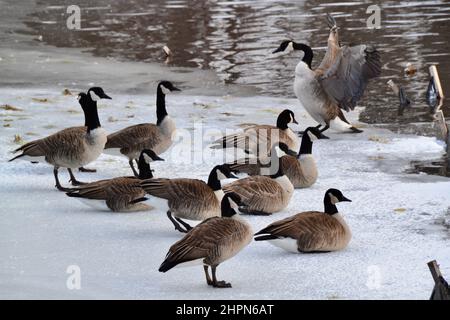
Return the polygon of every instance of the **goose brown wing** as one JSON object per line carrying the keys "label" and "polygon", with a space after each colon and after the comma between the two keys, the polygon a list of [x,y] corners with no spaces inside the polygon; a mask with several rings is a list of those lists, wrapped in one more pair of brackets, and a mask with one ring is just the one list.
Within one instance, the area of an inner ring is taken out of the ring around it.
{"label": "goose brown wing", "polygon": [[199,259],[210,258],[214,259],[214,256],[220,254],[220,249],[222,246],[227,244],[239,228],[242,228],[239,222],[233,219],[227,218],[214,217],[206,220],[192,229],[186,236],[171,246],[165,260],[161,266],[159,271],[166,271],[176,265],[185,262]]}
{"label": "goose brown wing", "polygon": [[113,148],[130,149],[138,145],[144,145],[144,143],[147,148],[151,149],[159,143],[161,139],[161,132],[158,126],[154,124],[145,123],[128,127],[111,134],[107,138],[106,149]]}
{"label": "goose brown wing", "polygon": [[273,181],[271,178],[263,176],[253,176],[235,181],[223,187],[224,193],[236,192],[241,198],[242,203],[250,207],[259,207],[263,208],[272,206],[270,204],[274,199],[279,192],[280,191],[280,187],[277,182]]}
{"label": "goose brown wing", "polygon": [[183,199],[183,201],[196,201],[201,197],[206,194],[212,193],[210,188],[204,181],[195,179],[165,179],[159,178],[161,179],[151,179],[143,180],[141,183],[142,188],[148,193],[154,196],[166,199],[168,200],[173,199]]}
{"label": "goose brown wing", "polygon": [[347,46],[342,49],[335,60],[323,74],[318,76],[318,80],[329,99],[338,105],[342,109],[348,111],[354,109],[357,103],[361,98],[365,90],[370,79],[377,77],[381,74],[381,62],[379,52],[374,48],[361,45],[360,46],[350,47]]}

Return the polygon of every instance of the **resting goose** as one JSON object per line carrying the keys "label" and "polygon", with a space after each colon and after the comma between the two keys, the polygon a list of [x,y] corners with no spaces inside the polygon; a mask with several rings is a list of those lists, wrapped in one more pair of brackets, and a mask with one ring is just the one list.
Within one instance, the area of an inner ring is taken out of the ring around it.
{"label": "resting goose", "polygon": [[[167,215],[170,220],[178,231],[183,232],[189,231],[192,227],[181,219],[196,220],[204,220],[208,218],[220,215],[220,203],[224,195],[221,185],[221,180],[229,178],[236,178],[230,171],[227,165],[215,166],[211,171],[207,183],[201,180],[195,179],[180,178],[176,179],[162,179],[164,178],[143,180],[141,183],[142,188],[149,194],[156,197],[168,200],[167,204],[168,208]],[[183,225],[184,229],[179,225]]]}
{"label": "resting goose", "polygon": [[145,193],[140,184],[141,180],[154,178],[150,166],[150,161],[161,161],[163,160],[151,150],[146,149],[141,152],[138,162],[139,173],[138,177],[133,176],[129,177],[120,177],[92,182],[73,189],[66,194],[70,197],[74,197],[88,205],[96,209],[105,210],[110,210],[114,212],[127,212],[146,211],[153,208],[142,201],[149,200],[145,197]]}
{"label": "resting goose", "polygon": [[[306,188],[312,186],[316,181],[318,176],[318,172],[315,160],[312,154],[312,149],[313,141],[317,139],[329,139],[324,135],[316,127],[309,127],[304,131],[300,147],[299,153],[295,155],[290,154],[290,150],[286,151],[281,148],[287,155],[282,156],[282,168],[284,172],[294,186],[294,188]],[[264,174],[264,170],[267,166],[258,161],[253,161],[256,163],[250,163],[250,159],[240,159],[229,165],[231,171],[235,173],[246,173],[251,176]]]}
{"label": "resting goose", "polygon": [[215,149],[226,148],[237,148],[242,149],[247,153],[251,153],[259,157],[260,155],[258,151],[264,150],[262,157],[265,157],[272,145],[280,141],[286,144],[291,150],[297,150],[300,144],[298,136],[288,126],[289,123],[293,123],[298,124],[295,118],[294,113],[290,110],[286,109],[279,114],[276,126],[266,125],[250,125],[245,128],[243,132],[225,136],[213,142],[211,148]]}
{"label": "resting goose", "polygon": [[235,193],[239,195],[241,199],[241,205],[240,210],[242,213],[258,215],[268,215],[282,210],[288,205],[294,191],[294,187],[289,179],[283,171],[283,161],[282,157],[285,153],[281,149],[277,143],[271,149],[271,165],[269,169],[271,173],[269,176],[252,176],[237,180],[223,187],[224,193]]}
{"label": "resting goose", "polygon": [[340,250],[345,248],[351,239],[351,232],[349,227],[336,208],[336,203],[344,201],[352,201],[343,196],[342,192],[336,189],[330,189],[325,192],[324,203],[325,208],[324,212],[310,211],[297,214],[293,216],[273,223],[255,234],[255,241],[268,241],[272,244],[290,252],[300,253],[326,252]]}
{"label": "resting goose", "polygon": [[156,106],[157,124],[146,123],[130,126],[114,133],[108,135],[104,153],[115,155],[123,155],[128,157],[130,166],[136,177],[138,174],[133,165],[133,160],[137,160],[142,149],[151,149],[158,155],[166,151],[172,145],[172,139],[176,129],[174,120],[168,114],[166,109],[165,96],[171,92],[181,90],[174,86],[170,81],[162,81],[157,85]]}
{"label": "resting goose", "polygon": [[82,108],[85,115],[86,127],[75,127],[62,130],[45,138],[32,141],[22,146],[13,152],[23,152],[9,161],[19,159],[34,162],[46,162],[52,165],[57,188],[61,191],[68,191],[69,189],[62,187],[58,178],[58,168],[67,168],[71,178],[72,185],[82,184],[75,179],[72,170],[83,166],[97,159],[102,152],[105,145],[107,136],[105,130],[101,127],[97,110],[97,101],[100,99],[112,99],[105,94],[102,88],[98,87],[93,87],[88,90],[87,94],[81,92],[78,96],[78,100]]}
{"label": "resting goose", "polygon": [[[239,196],[231,193],[224,196],[221,202],[221,217],[213,217],[206,220],[196,226],[180,240],[173,245],[171,247],[159,269],[160,272],[166,272],[176,266],[186,264],[203,264],[207,284],[219,288],[230,288],[231,284],[224,281],[218,281],[216,277],[216,270],[218,265],[234,256],[252,241],[252,230],[250,226],[238,213]],[[212,273],[212,280],[209,274],[209,267],[211,267]]]}
{"label": "resting goose", "polygon": [[329,16],[330,31],[327,51],[319,67],[314,70],[310,69],[313,57],[313,51],[308,45],[287,40],[283,42],[273,53],[287,51],[300,50],[304,52],[303,58],[297,65],[295,70],[294,93],[312,118],[319,123],[319,127],[323,126],[322,131],[326,130],[330,127],[335,130],[359,133],[361,131],[350,124],[342,112],[342,108],[346,111],[353,110],[363,94],[370,79],[377,77],[381,74],[381,65],[379,52],[374,48],[365,45],[340,47],[338,37],[337,27],[333,18]]}

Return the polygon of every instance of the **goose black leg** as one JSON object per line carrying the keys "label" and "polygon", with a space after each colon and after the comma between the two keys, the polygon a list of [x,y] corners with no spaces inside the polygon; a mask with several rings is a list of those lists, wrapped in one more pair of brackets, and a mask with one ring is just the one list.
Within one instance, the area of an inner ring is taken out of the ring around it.
{"label": "goose black leg", "polygon": [[169,211],[167,211],[167,215],[168,217],[175,227],[175,230],[179,230],[178,231],[183,233],[187,233],[187,230],[186,230],[182,228],[181,227],[179,223],[172,217],[172,213]]}
{"label": "goose black leg", "polygon": [[80,167],[77,169],[81,172],[94,173],[98,171],[95,169],[86,168],[82,167]]}
{"label": "goose black leg", "polygon": [[323,132],[329,129],[329,124],[326,124],[326,126],[324,128],[320,129],[320,132]]}
{"label": "goose black leg", "polygon": [[77,180],[76,179],[71,169],[69,168],[67,168],[68,172],[69,172],[70,178],[69,183],[70,181],[73,186],[77,186],[87,184],[83,182],[81,182]]}
{"label": "goose black leg", "polygon": [[211,266],[212,271],[213,283],[213,287],[222,288],[231,288],[231,283],[228,283],[224,281],[217,281],[216,274],[216,270],[217,266]]}
{"label": "goose black leg", "polygon": [[66,188],[62,187],[59,181],[58,174],[58,168],[56,167],[54,167],[53,174],[54,172],[55,182],[56,182],[55,186],[59,191],[68,192],[72,190],[70,188]]}
{"label": "goose black leg", "polygon": [[129,164],[135,176],[138,177],[139,175],[135,168],[133,163],[133,159],[131,159],[130,161],[129,159]]}
{"label": "goose black leg", "polygon": [[207,265],[204,265],[204,270],[206,278],[207,284],[209,285],[213,285],[213,281],[211,279],[209,274],[208,267]]}
{"label": "goose black leg", "polygon": [[175,217],[176,220],[183,225],[184,228],[188,231],[190,231],[192,228],[192,226],[191,226],[187,223],[181,219],[177,217]]}

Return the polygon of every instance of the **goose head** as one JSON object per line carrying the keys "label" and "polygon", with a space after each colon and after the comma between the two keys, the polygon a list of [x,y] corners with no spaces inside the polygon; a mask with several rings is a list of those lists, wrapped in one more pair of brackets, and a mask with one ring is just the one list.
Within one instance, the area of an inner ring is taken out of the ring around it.
{"label": "goose head", "polygon": [[338,212],[337,207],[336,209],[336,204],[340,202],[351,202],[351,200],[345,197],[340,190],[332,188],[326,191],[324,198],[325,213],[332,215]]}
{"label": "goose head", "polygon": [[155,161],[163,161],[165,160],[161,158],[155,154],[153,150],[147,149],[145,149],[141,151],[138,162],[139,176],[137,176],[141,179],[148,179],[153,178],[152,170],[151,170],[150,166],[150,162]]}
{"label": "goose head", "polygon": [[224,164],[223,165],[219,165],[214,168],[213,171],[216,175],[216,176],[219,181],[222,180],[233,178],[237,178],[231,171],[228,165]]}
{"label": "goose head", "polygon": [[278,128],[283,130],[288,128],[288,124],[292,123],[297,124],[298,124],[297,120],[295,118],[294,112],[288,109],[284,109],[279,115],[277,119],[277,126]]}
{"label": "goose head", "polygon": [[319,139],[329,139],[329,137],[325,136],[318,128],[314,127],[309,127],[304,131],[303,136],[307,135],[311,141],[313,141]]}
{"label": "goose head", "polygon": [[281,161],[282,163],[282,157],[288,154],[291,155],[295,156],[297,155],[294,151],[290,150],[288,146],[284,143],[281,142],[273,144],[273,145],[271,149],[271,159],[270,166],[269,171],[270,169],[270,174],[269,174],[271,178],[276,178],[280,177],[284,175],[284,170],[283,172]]}
{"label": "goose head", "polygon": [[101,87],[91,87],[88,91],[87,93],[91,100],[93,101],[97,101],[101,99],[113,99],[107,95]]}
{"label": "goose head", "polygon": [[238,214],[239,206],[240,202],[241,204],[241,199],[239,195],[235,193],[231,192],[224,195],[221,202],[221,216],[224,217],[230,218]]}
{"label": "goose head", "polygon": [[166,80],[159,82],[158,87],[158,91],[161,90],[161,91],[164,95],[168,95],[170,93],[174,91],[181,91],[181,90],[173,85],[170,81],[164,81]]}
{"label": "goose head", "polygon": [[164,159],[159,157],[153,150],[149,149],[145,149],[141,151],[140,158],[142,157],[144,161],[148,164],[151,162],[156,161],[164,161]]}
{"label": "goose head", "polygon": [[290,53],[291,52],[295,50],[294,47],[294,42],[291,40],[286,40],[282,41],[278,48],[272,52],[274,54],[280,52]]}

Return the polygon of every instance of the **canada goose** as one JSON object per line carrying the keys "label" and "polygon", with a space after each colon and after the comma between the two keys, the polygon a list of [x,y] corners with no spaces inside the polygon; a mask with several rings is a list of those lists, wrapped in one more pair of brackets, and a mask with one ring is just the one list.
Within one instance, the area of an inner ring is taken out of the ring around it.
{"label": "canada goose", "polygon": [[271,164],[270,168],[271,174],[268,176],[252,176],[237,180],[222,187],[225,193],[233,192],[239,195],[241,199],[241,204],[240,211],[247,214],[262,215],[268,215],[282,210],[288,205],[294,191],[294,187],[289,179],[283,171],[283,161],[282,156],[285,154],[276,143],[271,149]]}
{"label": "canada goose", "polygon": [[273,223],[255,234],[255,241],[268,241],[272,244],[290,252],[312,253],[313,252],[326,252],[340,250],[345,248],[351,239],[351,232],[349,227],[336,208],[336,203],[344,201],[352,201],[343,196],[342,192],[336,189],[330,189],[326,191],[324,199],[324,212],[313,211],[303,212],[282,220]]}
{"label": "canada goose", "polygon": [[110,210],[116,212],[125,212],[146,211],[153,208],[142,202],[148,200],[145,196],[145,192],[140,185],[140,180],[153,178],[152,170],[150,168],[150,161],[162,161],[163,159],[158,156],[151,150],[146,149],[141,152],[138,162],[139,173],[138,177],[133,176],[129,177],[120,177],[92,182],[73,189],[66,193],[69,197],[73,197],[77,198],[86,204],[94,208],[104,210]]}
{"label": "canada goose", "polygon": [[[215,167],[211,170],[207,183],[201,180],[195,179],[180,178],[176,179],[153,179],[143,180],[141,183],[142,188],[149,194],[156,197],[168,200],[167,204],[168,208],[167,215],[177,230],[181,232],[186,232],[193,228],[181,219],[196,220],[204,220],[208,218],[220,215],[220,203],[224,195],[221,185],[221,180],[229,178],[236,178],[230,171],[227,165],[220,165]],[[182,228],[179,223],[183,225],[185,229]]]}
{"label": "canada goose", "polygon": [[[165,259],[158,271],[165,272],[178,265],[187,264],[185,265],[203,264],[207,284],[219,288],[230,288],[231,284],[224,281],[218,281],[216,277],[216,270],[219,264],[229,259],[235,255],[251,242],[252,236],[252,230],[249,224],[237,214],[238,210],[239,197],[235,194],[231,193],[224,196],[221,202],[221,217],[213,217],[206,220],[196,226],[180,240],[170,247]],[[212,280],[209,274],[209,266],[212,270]]]}
{"label": "canada goose", "polygon": [[137,159],[142,149],[151,149],[158,155],[164,152],[171,146],[173,135],[176,129],[174,120],[167,114],[165,100],[166,95],[173,91],[182,91],[168,81],[162,81],[157,85],[156,106],[157,124],[146,123],[130,126],[109,135],[108,135],[104,153],[115,155],[123,155],[128,157],[130,166],[136,177],[138,174],[133,165],[133,161]]}
{"label": "canada goose", "polygon": [[[318,172],[315,160],[312,154],[312,149],[313,141],[317,139],[329,139],[319,131],[321,130],[314,127],[309,127],[304,131],[299,152],[299,153],[293,156],[289,150],[287,151],[280,147],[287,155],[282,156],[282,168],[284,172],[294,186],[294,188],[306,188],[312,186],[316,181],[318,176]],[[250,163],[249,159],[240,159],[229,165],[231,171],[235,173],[244,172],[251,176],[258,175],[264,175],[264,171],[260,171],[267,166],[258,161],[254,161],[254,163]]]}
{"label": "canada goose", "polygon": [[83,127],[75,127],[62,130],[45,138],[32,141],[15,150],[14,153],[22,150],[21,154],[9,160],[10,161],[17,159],[25,160],[35,162],[40,162],[44,161],[54,166],[53,170],[57,188],[61,191],[68,191],[69,189],[62,187],[58,178],[58,168],[67,168],[71,178],[72,185],[82,184],[75,179],[72,170],[83,166],[97,159],[102,152],[105,145],[107,136],[105,130],[101,127],[97,110],[97,101],[100,99],[112,99],[105,94],[102,88],[98,87],[91,87],[87,93],[79,93],[78,100],[84,112],[87,129]]}
{"label": "canada goose", "polygon": [[310,69],[313,57],[313,51],[308,45],[287,40],[282,42],[273,53],[287,51],[300,50],[304,52],[304,56],[295,68],[294,92],[301,103],[314,120],[319,123],[319,128],[324,125],[323,132],[330,127],[336,130],[358,133],[362,131],[351,125],[344,116],[341,109],[348,111],[354,109],[357,103],[361,98],[370,79],[377,77],[381,74],[381,65],[379,52],[374,48],[365,45],[340,47],[338,37],[337,27],[333,18],[329,16],[330,31],[327,51],[319,67],[314,70]]}
{"label": "canada goose", "polygon": [[[289,123],[293,123],[298,124],[295,118],[294,113],[290,110],[286,109],[279,114],[276,126],[266,125],[250,125],[245,128],[243,132],[225,136],[213,142],[211,148],[215,149],[226,148],[237,148],[242,149],[247,153],[251,153],[259,156],[266,157],[266,155],[270,150],[271,146],[279,141],[285,143],[291,150],[297,150],[300,144],[298,136],[288,126]],[[258,153],[264,150],[262,156]]]}

